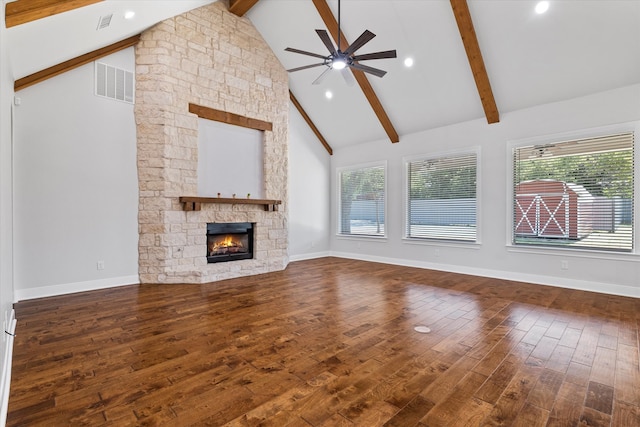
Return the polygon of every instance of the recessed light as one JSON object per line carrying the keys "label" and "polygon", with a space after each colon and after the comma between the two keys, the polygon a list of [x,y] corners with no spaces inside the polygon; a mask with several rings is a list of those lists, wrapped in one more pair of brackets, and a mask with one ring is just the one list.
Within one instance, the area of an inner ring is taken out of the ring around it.
{"label": "recessed light", "polygon": [[545,13],[549,8],[549,2],[547,1],[540,1],[536,4],[535,9],[536,13],[541,14]]}
{"label": "recessed light", "polygon": [[328,89],[325,93],[325,97],[328,99],[332,99],[333,95],[334,94],[330,91]]}
{"label": "recessed light", "polygon": [[413,58],[409,57],[407,57],[404,61],[404,65],[407,67],[412,67],[414,63],[414,62]]}
{"label": "recessed light", "polygon": [[129,20],[134,18],[133,17],[135,16],[135,12],[133,11],[126,11],[124,15],[124,18]]}

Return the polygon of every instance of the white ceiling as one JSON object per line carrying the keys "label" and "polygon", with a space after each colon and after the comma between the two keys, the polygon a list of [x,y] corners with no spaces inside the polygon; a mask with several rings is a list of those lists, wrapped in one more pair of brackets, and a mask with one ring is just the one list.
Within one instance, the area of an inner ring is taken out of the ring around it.
{"label": "white ceiling", "polygon": [[[469,7],[500,115],[516,110],[599,92],[640,82],[640,0],[551,0],[549,11],[541,16],[534,12],[535,0],[468,0]],[[372,60],[365,64],[389,71],[382,79],[371,75],[369,80],[401,138],[412,132],[485,117],[449,0],[341,0],[342,29],[350,43],[367,28],[378,36],[359,50],[360,54],[396,48],[399,59]],[[210,2],[206,0],[152,1],[108,0],[97,4],[8,29],[13,69],[18,78],[138,33],[158,21]],[[388,138],[358,86],[348,87],[339,74],[331,74],[319,85],[310,84],[322,71],[322,66],[289,74],[291,90],[333,148]],[[288,46],[325,55],[329,53],[313,30],[326,28],[311,0],[260,0],[247,14],[285,67],[292,68],[317,62],[315,58],[283,51]],[[107,30],[96,31],[99,16],[114,12],[114,21]],[[130,8],[137,12],[134,20],[126,22],[121,15]],[[411,69],[403,66],[403,58],[412,56],[416,63]],[[337,17],[337,0],[328,0],[330,6]],[[328,101],[323,94],[330,89],[335,96]]]}
{"label": "white ceiling", "polygon": [[[10,50],[9,55],[15,80],[135,35],[163,20],[215,1],[211,0],[106,0],[94,4],[6,29]],[[113,14],[109,27],[101,30],[97,30],[100,17]],[[125,11],[135,11],[135,16],[129,20],[124,18]]]}

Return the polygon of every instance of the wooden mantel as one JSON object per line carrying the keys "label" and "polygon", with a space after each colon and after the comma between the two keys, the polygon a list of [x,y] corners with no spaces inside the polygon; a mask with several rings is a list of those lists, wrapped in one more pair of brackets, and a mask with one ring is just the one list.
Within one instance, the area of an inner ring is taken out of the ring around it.
{"label": "wooden mantel", "polygon": [[195,196],[183,196],[178,199],[179,201],[184,204],[184,210],[189,211],[200,211],[202,203],[233,204],[254,204],[263,205],[265,211],[277,211],[280,204],[282,203],[281,200],[263,199],[239,198],[201,197]]}

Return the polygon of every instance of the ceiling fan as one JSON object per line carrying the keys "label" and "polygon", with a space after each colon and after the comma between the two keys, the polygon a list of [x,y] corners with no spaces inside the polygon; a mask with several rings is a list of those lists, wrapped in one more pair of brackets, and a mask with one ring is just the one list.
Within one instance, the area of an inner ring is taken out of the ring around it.
{"label": "ceiling fan", "polygon": [[365,72],[379,77],[383,77],[387,71],[360,64],[360,61],[377,59],[396,58],[396,50],[383,51],[359,55],[354,53],[376,36],[375,34],[366,29],[344,52],[340,50],[341,43],[340,14],[340,0],[338,0],[338,38],[337,49],[333,44],[326,30],[316,29],[316,32],[331,54],[323,55],[288,47],[284,50],[287,51],[323,59],[322,62],[290,69],[286,71],[293,72],[320,66],[325,66],[328,68],[311,84],[319,84],[331,69],[340,70],[348,85],[353,84],[353,77],[346,71],[351,68]]}

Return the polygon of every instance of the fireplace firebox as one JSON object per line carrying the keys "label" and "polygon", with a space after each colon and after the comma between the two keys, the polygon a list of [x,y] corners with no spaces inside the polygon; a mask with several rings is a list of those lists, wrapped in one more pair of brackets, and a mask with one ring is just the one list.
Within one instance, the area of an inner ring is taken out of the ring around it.
{"label": "fireplace firebox", "polygon": [[213,263],[249,259],[253,259],[254,229],[254,223],[207,223],[207,259],[208,263]]}

